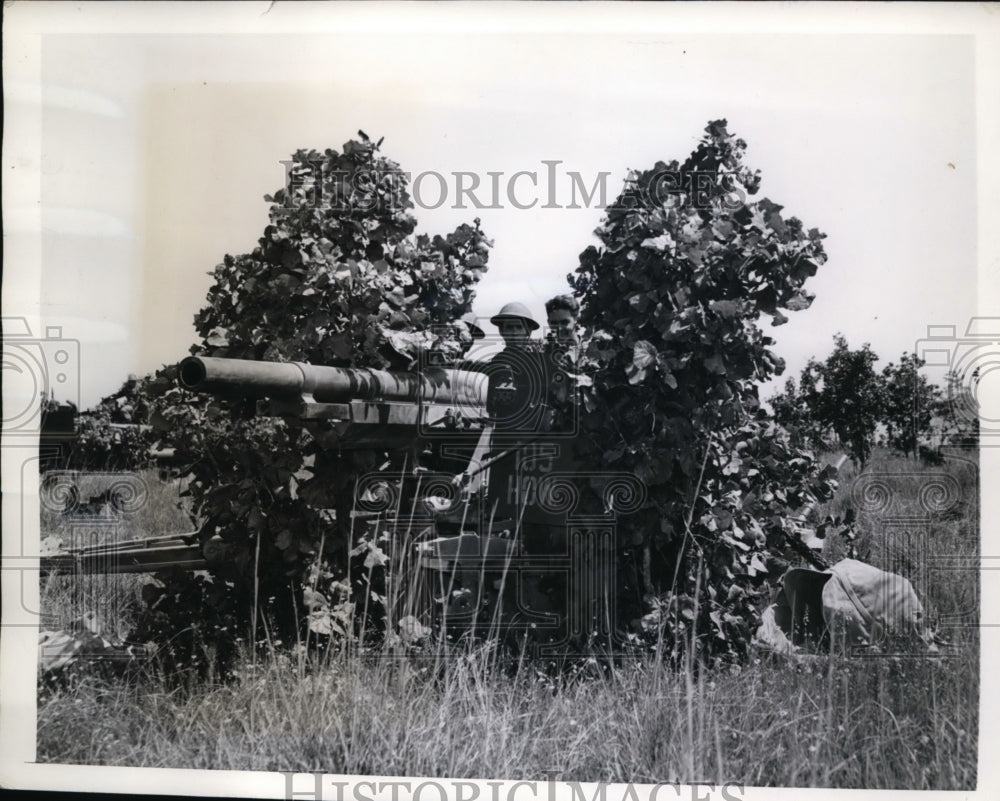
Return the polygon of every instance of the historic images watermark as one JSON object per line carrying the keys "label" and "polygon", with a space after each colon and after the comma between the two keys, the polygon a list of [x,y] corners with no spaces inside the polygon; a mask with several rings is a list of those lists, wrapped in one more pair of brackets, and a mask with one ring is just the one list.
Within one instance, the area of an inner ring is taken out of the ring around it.
{"label": "historic images watermark", "polygon": [[469,781],[444,779],[347,781],[319,771],[308,773],[280,771],[284,778],[284,797],[289,801],[296,799],[311,799],[315,801],[440,801],[555,801],[568,798],[572,801],[642,801],[741,801],[745,796],[745,786],[737,783],[716,784],[703,782],[681,783],[677,781],[651,784],[559,781],[559,771],[546,771],[544,781]]}
{"label": "historic images watermark", "polygon": [[949,432],[952,436],[965,437],[969,443],[984,447],[1000,445],[1000,412],[997,407],[996,392],[990,393],[989,388],[996,378],[995,372],[1000,366],[1000,317],[973,317],[969,321],[962,335],[956,325],[927,325],[927,336],[915,342],[915,351],[934,381],[945,388],[951,412],[951,422],[956,430]]}
{"label": "historic images watermark", "polygon": [[658,170],[648,181],[639,182],[634,172],[626,177],[613,203],[609,206],[611,171],[598,171],[585,176],[579,171],[560,168],[564,161],[557,159],[542,159],[538,167],[513,171],[460,171],[442,172],[431,170],[414,173],[398,170],[362,169],[352,173],[328,169],[324,160],[307,162],[282,160],[285,170],[285,205],[290,208],[303,206],[326,209],[368,211],[398,201],[401,187],[408,186],[413,207],[428,210],[443,208],[486,210],[585,209],[689,207],[707,208],[722,188],[722,206],[734,211],[746,204],[746,193],[732,174],[703,171]]}
{"label": "historic images watermark", "polygon": [[370,578],[373,567],[384,567],[390,573],[383,602],[405,641],[435,634],[457,641],[470,634],[499,638],[529,648],[543,658],[574,657],[585,642],[609,654],[628,655],[629,635],[621,626],[616,609],[617,579],[615,555],[619,550],[618,515],[636,511],[646,497],[646,487],[631,474],[559,470],[561,442],[527,447],[492,469],[488,504],[466,496],[458,483],[446,473],[371,472],[358,480],[354,515],[356,554],[363,558]]}
{"label": "historic images watermark", "polygon": [[[129,539],[130,523],[149,502],[149,489],[146,479],[138,473],[126,471],[99,471],[49,470],[41,476],[39,484],[39,513],[53,531],[42,538],[37,554],[29,554],[23,542],[21,555],[12,563],[5,554],[5,569],[18,569],[25,573],[35,573],[45,580],[53,576],[60,576],[66,583],[58,616],[50,609],[30,610],[22,601],[22,611],[29,613],[29,621],[45,627],[59,626],[59,621],[92,619],[102,623],[119,619],[131,601],[126,590],[110,577],[122,573],[154,572],[156,564],[142,565],[134,557],[147,556],[167,544],[164,537],[150,540]],[[23,469],[30,471],[36,468],[30,459]]]}
{"label": "historic images watermark", "polygon": [[2,317],[3,343],[2,371],[4,388],[4,399],[2,416],[4,448],[15,446],[37,447],[43,452],[52,444],[42,429],[43,413],[57,411],[46,407],[55,403],[53,398],[58,395],[62,407],[71,405],[75,408],[79,404],[80,390],[80,345],[78,340],[64,337],[61,326],[46,326],[43,335],[35,335],[25,317]]}
{"label": "historic images watermark", "polygon": [[[976,557],[976,543],[972,541],[953,541],[950,548],[943,550],[939,529],[944,521],[978,517],[978,496],[968,490],[978,485],[978,461],[972,455],[959,452],[946,453],[939,471],[918,467],[910,471],[863,473],[852,481],[850,495],[852,504],[859,514],[867,516],[878,534],[867,547],[877,553],[877,562],[888,573],[903,577],[914,586],[916,597],[907,598],[899,586],[889,587],[870,611],[878,629],[887,622],[907,620],[940,640],[940,652],[948,653],[950,643],[958,629],[992,624],[980,622],[979,570],[986,569]],[[912,657],[926,654],[898,647],[904,644],[887,638],[884,630],[877,636],[873,630],[873,642],[852,646],[849,650],[853,657]],[[966,593],[958,602],[941,597],[939,589],[955,582],[955,573],[964,574]],[[965,487],[950,473],[960,471],[969,477]],[[876,553],[864,553],[860,555],[864,562],[876,558]],[[926,610],[918,599],[924,599]]]}

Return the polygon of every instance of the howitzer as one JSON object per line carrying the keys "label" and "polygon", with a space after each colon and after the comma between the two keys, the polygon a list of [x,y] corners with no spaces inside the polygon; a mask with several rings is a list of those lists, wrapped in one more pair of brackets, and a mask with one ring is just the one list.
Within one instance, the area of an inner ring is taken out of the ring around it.
{"label": "howitzer", "polygon": [[[470,477],[503,462],[509,472],[521,445],[535,444],[540,432],[485,459],[485,448],[491,445],[493,429],[487,419],[488,373],[434,366],[415,373],[191,356],[180,363],[178,376],[181,387],[222,397],[267,400],[265,413],[322,425],[310,427],[323,447],[388,449],[407,445],[438,430],[439,436],[455,449],[451,438],[467,430],[480,439],[461,437],[475,466],[465,471]],[[397,569],[409,563],[411,572],[396,580],[414,581],[416,605],[408,610],[424,621],[440,620],[451,633],[473,630],[484,620],[522,633],[528,629],[555,639],[569,635],[557,612],[568,600],[568,588],[554,600],[542,583],[554,571],[562,576],[573,567],[571,554],[528,556],[521,552],[519,518],[486,513],[482,503],[471,503],[470,492],[459,490],[450,480],[436,481],[429,476],[414,482],[412,475],[375,477],[387,483],[398,480],[401,497],[406,482],[450,488],[445,493],[454,503],[423,520],[416,497],[380,508],[369,521],[357,510],[353,519],[370,527],[370,541],[375,541],[388,516],[396,516],[398,553],[392,556]],[[590,621],[580,630],[594,631],[590,612],[573,617]],[[590,580],[588,586],[605,587],[604,573]],[[464,425],[457,430],[447,424],[460,416]],[[373,502],[362,494],[362,509]]]}
{"label": "howitzer", "polygon": [[407,445],[423,432],[453,424],[463,430],[478,429],[485,413],[488,378],[484,373],[444,367],[428,367],[418,372],[403,372],[313,365],[299,362],[275,362],[191,356],[179,364],[179,383],[183,388],[229,398],[267,399],[266,414],[308,421],[329,421],[333,435],[324,444],[339,447],[389,447]]}
{"label": "howitzer", "polygon": [[[450,421],[463,424],[449,436],[469,432],[480,437],[488,379],[484,373],[433,366],[419,372],[398,372],[207,357],[188,357],[179,364],[178,382],[184,388],[232,399],[241,398],[267,400],[266,414],[298,419],[307,424],[329,423],[313,427],[324,447],[391,449],[406,446],[435,429],[444,430]],[[197,532],[73,548],[41,557],[42,571],[80,574],[146,572],[172,567],[197,570],[211,566],[205,547],[215,541]],[[158,458],[176,458],[170,450],[159,450]]]}
{"label": "howitzer", "polygon": [[[489,376],[483,372],[435,366],[414,373],[207,357],[189,357],[178,365],[179,386],[229,399],[259,399],[258,412],[293,419],[309,427],[323,448],[401,448],[435,434],[450,448],[449,458],[461,462],[467,450],[475,467],[466,471],[472,476],[500,463],[510,465],[516,445],[486,459],[492,431],[487,419],[486,404]],[[548,595],[557,592],[539,584],[552,569],[553,557],[544,554],[530,557],[520,551],[519,521],[487,511],[481,499],[471,501],[469,487],[459,491],[448,478],[409,470],[396,476],[374,475],[381,482],[398,484],[397,500],[365,517],[365,506],[378,504],[359,493],[359,509],[352,512],[352,523],[370,526],[372,543],[392,515],[398,533],[389,552],[402,582],[414,582],[416,604],[409,612],[429,622],[437,619],[456,631],[475,630],[479,620],[524,630],[547,631],[564,599],[552,601]],[[225,542],[213,535],[211,522],[201,532],[69,549],[43,558],[43,570],[77,574],[151,571],[169,567],[195,570],[215,567],[226,561]],[[450,507],[422,516],[421,486],[429,499],[439,491],[452,500]],[[556,558],[555,570],[565,573],[572,567],[569,554]]]}

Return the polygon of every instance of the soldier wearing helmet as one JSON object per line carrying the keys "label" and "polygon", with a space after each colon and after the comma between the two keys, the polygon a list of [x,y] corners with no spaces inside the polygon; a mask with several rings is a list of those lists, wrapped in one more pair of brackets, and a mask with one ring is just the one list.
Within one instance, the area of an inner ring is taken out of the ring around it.
{"label": "soldier wearing helmet", "polygon": [[494,356],[488,367],[487,414],[492,425],[491,452],[495,455],[506,452],[505,457],[491,468],[489,485],[490,503],[498,520],[518,519],[513,487],[508,485],[513,479],[520,448],[535,436],[544,416],[545,386],[544,365],[540,345],[531,339],[531,333],[540,327],[525,304],[517,302],[506,303],[490,320],[498,329],[505,344],[504,350]]}
{"label": "soldier wearing helmet", "polygon": [[495,426],[496,432],[525,433],[533,429],[539,405],[543,400],[544,387],[539,348],[530,338],[532,332],[540,327],[525,304],[516,301],[504,305],[490,320],[498,328],[506,346],[491,362],[487,401],[487,411]]}
{"label": "soldier wearing helmet", "polygon": [[539,328],[539,324],[535,321],[526,305],[519,302],[511,302],[504,305],[498,313],[491,318],[491,323],[497,326],[505,342],[506,349],[514,348],[527,349],[531,333]]}
{"label": "soldier wearing helmet", "polygon": [[451,327],[451,334],[454,338],[458,346],[458,358],[465,357],[475,344],[477,340],[485,339],[485,333],[477,324],[477,316],[469,311],[453,323]]}
{"label": "soldier wearing helmet", "polygon": [[470,336],[473,341],[480,340],[485,338],[485,333],[478,325],[478,317],[471,311],[462,316],[459,321],[464,325]]}

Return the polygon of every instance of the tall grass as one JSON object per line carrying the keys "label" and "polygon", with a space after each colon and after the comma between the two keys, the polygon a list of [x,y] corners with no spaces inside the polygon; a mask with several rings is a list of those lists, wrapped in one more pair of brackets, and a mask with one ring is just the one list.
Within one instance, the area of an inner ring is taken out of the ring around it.
{"label": "tall grass", "polygon": [[[842,517],[850,507],[857,513],[855,550],[858,558],[880,568],[903,575],[910,580],[930,615],[948,636],[973,644],[977,643],[979,612],[979,566],[980,557],[978,457],[974,450],[947,451],[944,465],[933,466],[878,450],[860,477],[852,464],[846,463],[839,476],[840,487],[834,498],[815,512],[818,519],[830,514]],[[831,564],[848,555],[849,542],[833,539],[825,544],[824,556]],[[867,511],[858,501],[866,485],[880,482],[882,495],[869,506],[886,508]],[[948,497],[936,493],[939,477],[951,478]]]}
{"label": "tall grass", "polygon": [[112,686],[88,683],[51,695],[39,709],[38,758],[44,761],[111,765],[300,771],[469,778],[494,776],[539,779],[554,771],[570,781],[739,781],[751,785],[939,789],[968,789],[975,786],[976,699],[967,682],[977,665],[968,651],[941,659],[827,659],[802,667],[767,662],[699,675],[673,671],[653,661],[630,663],[609,676],[569,679],[540,677],[527,668],[512,674],[487,668],[489,655],[471,650],[439,676],[421,661],[337,659],[320,671],[300,671],[288,654],[277,654],[257,672],[247,669],[239,681],[170,691],[155,681]]}
{"label": "tall grass", "polygon": [[[565,780],[738,782],[749,785],[859,788],[974,789],[978,732],[978,640],[975,626],[953,626],[948,633],[953,645],[937,657],[899,655],[876,658],[822,657],[801,666],[764,657],[744,666],[708,670],[672,669],[650,656],[622,661],[615,669],[548,676],[526,661],[514,670],[486,645],[456,646],[435,660],[396,651],[377,656],[277,651],[254,665],[248,657],[235,681],[180,684],[166,682],[153,671],[113,685],[89,678],[44,694],[38,706],[38,761],[112,765],[229,769],[320,771],[351,774],[542,779],[555,773]],[[978,552],[975,502],[963,506],[959,516],[931,522],[939,551],[951,547],[962,557]],[[936,603],[959,609],[976,574],[943,573]],[[879,559],[879,520],[873,515],[860,522],[858,544]],[[975,493],[974,468],[953,463],[943,467]],[[881,453],[868,469],[904,473],[892,458]],[[830,511],[851,501],[849,479],[829,505]]]}

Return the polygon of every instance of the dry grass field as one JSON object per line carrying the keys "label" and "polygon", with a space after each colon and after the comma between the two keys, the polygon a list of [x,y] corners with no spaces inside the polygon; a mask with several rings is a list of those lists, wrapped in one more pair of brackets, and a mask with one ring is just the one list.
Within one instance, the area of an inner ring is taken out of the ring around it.
{"label": "dry grass field", "polygon": [[[567,781],[737,782],[745,785],[969,790],[976,786],[979,687],[978,620],[978,478],[972,451],[935,468],[878,452],[863,477],[879,476],[892,489],[894,506],[859,513],[857,548],[861,559],[908,575],[949,644],[938,656],[821,657],[799,666],[764,655],[740,667],[705,671],[672,669],[649,657],[624,661],[615,669],[552,678],[525,664],[518,670],[498,670],[488,647],[468,648],[436,663],[424,659],[276,651],[265,661],[246,660],[236,680],[175,685],[150,672],[112,683],[89,676],[38,696],[38,761],[60,763],[475,778],[543,779],[554,774]],[[133,532],[170,533],[190,525],[176,506],[176,489],[150,481],[150,502],[130,524]],[[119,619],[104,622],[110,632],[134,614],[135,577],[94,577],[91,592],[116,594]],[[56,618],[73,594],[67,579],[54,578],[42,589],[47,611]],[[838,494],[821,512],[841,512],[860,502],[851,468],[846,469]],[[928,489],[941,475],[961,496],[950,507]],[[53,515],[43,520],[43,533],[58,531],[63,522]],[[845,546],[830,542],[828,555],[837,558]]]}

